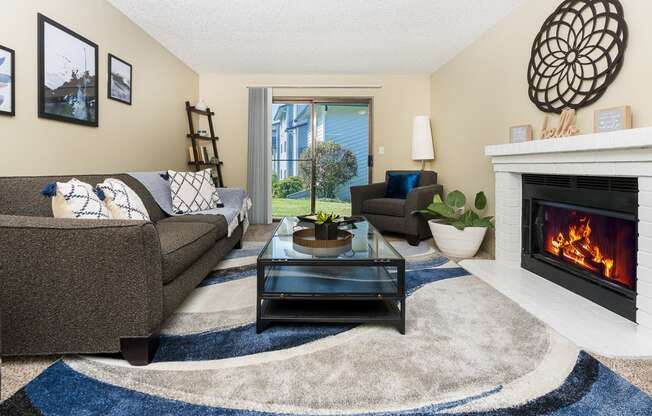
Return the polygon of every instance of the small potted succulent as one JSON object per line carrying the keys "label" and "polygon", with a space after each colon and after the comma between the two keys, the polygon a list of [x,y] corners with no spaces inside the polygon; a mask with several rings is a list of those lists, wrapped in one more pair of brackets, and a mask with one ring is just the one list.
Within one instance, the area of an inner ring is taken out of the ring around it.
{"label": "small potted succulent", "polygon": [[456,190],[448,194],[444,202],[438,194],[433,198],[433,202],[424,210],[418,211],[423,215],[436,218],[428,221],[434,239],[441,252],[448,256],[462,258],[473,257],[479,249],[488,228],[494,228],[493,217],[481,217],[479,213],[486,208],[487,200],[484,192],[478,192],[475,197],[474,205],[477,212],[470,208],[466,208],[466,197],[461,191]]}
{"label": "small potted succulent", "polygon": [[315,224],[315,238],[318,240],[336,240],[338,235],[338,224],[335,222],[341,217],[333,213],[328,214],[322,211],[317,213]]}

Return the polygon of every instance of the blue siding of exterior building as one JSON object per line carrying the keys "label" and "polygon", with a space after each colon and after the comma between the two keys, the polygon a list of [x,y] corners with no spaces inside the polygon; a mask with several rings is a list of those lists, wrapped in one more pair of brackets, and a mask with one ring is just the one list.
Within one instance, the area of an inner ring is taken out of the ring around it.
{"label": "blue siding of exterior building", "polygon": [[344,105],[329,105],[325,120],[325,141],[333,141],[339,144],[344,148],[352,151],[356,159],[358,168],[356,176],[346,183],[340,186],[336,192],[337,198],[346,201],[350,201],[350,186],[363,185],[368,184],[369,172],[368,164],[369,146],[369,129],[368,108],[366,105],[362,106]]}
{"label": "blue siding of exterior building", "polygon": [[[356,176],[346,183],[340,186],[336,192],[336,197],[341,200],[350,201],[350,186],[367,184],[369,176],[368,160],[369,148],[369,117],[367,105],[329,105],[316,106],[317,114],[317,141],[332,141],[351,151],[355,156],[358,168]],[[298,175],[298,162],[284,159],[299,159],[303,151],[310,146],[311,129],[309,108],[302,105],[287,104],[278,106],[274,119],[272,139],[273,158],[282,160],[274,162],[273,167],[281,179],[290,176]],[[305,198],[307,191],[287,196],[291,198]]]}

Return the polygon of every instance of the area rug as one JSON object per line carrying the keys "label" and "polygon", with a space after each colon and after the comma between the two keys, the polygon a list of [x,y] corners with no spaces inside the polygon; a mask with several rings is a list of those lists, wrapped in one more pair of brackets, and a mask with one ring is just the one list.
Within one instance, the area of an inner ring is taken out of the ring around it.
{"label": "area rug", "polygon": [[392,242],[406,258],[407,316],[406,335],[400,335],[394,328],[370,325],[297,325],[273,326],[257,336],[255,332],[255,258],[262,245],[249,242],[242,250],[234,251],[197,289],[166,324],[154,362],[146,367],[132,367],[122,360],[102,357],[80,356],[58,361],[0,406],[1,414],[50,415],[307,415],[338,414],[361,415],[652,415],[652,399],[479,279],[431,249],[414,249],[403,243]]}

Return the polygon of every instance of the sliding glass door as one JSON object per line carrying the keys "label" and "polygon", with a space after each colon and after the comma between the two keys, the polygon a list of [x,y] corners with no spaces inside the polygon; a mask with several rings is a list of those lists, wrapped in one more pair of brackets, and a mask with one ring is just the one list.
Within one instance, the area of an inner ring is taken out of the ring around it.
{"label": "sliding glass door", "polygon": [[311,212],[311,204],[312,192],[311,188],[312,168],[312,161],[306,151],[312,149],[312,139],[311,128],[313,107],[311,102],[293,101],[278,102],[274,101],[272,111],[272,191],[273,195],[272,204],[272,217],[277,218],[288,216],[304,215]]}
{"label": "sliding glass door", "polygon": [[371,175],[371,121],[372,101],[366,98],[304,98],[300,99],[275,99],[273,106],[272,142],[273,190],[272,211],[275,218],[307,214],[321,211],[332,212],[345,216],[351,215],[350,187],[369,183]]}

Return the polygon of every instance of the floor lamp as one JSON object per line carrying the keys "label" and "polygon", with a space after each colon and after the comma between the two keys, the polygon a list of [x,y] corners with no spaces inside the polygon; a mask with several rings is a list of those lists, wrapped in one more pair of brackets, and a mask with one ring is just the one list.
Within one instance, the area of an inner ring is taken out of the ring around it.
{"label": "floor lamp", "polygon": [[425,170],[425,161],[434,159],[434,150],[429,116],[415,116],[413,120],[412,145],[412,158],[413,160],[422,162],[421,170]]}

